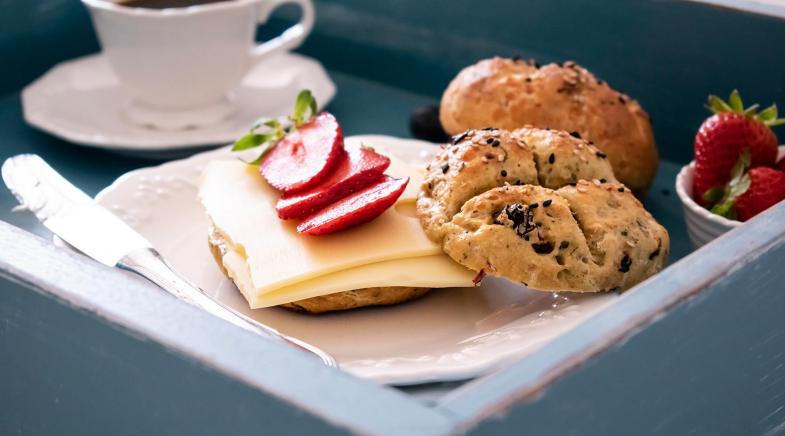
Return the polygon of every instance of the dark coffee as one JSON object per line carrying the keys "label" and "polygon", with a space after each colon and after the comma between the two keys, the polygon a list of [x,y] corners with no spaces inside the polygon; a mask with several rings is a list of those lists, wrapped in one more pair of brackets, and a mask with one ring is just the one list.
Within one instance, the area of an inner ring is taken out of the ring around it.
{"label": "dark coffee", "polygon": [[214,3],[220,3],[234,0],[128,0],[117,3],[120,5],[128,7],[156,9],[177,8],[182,8],[192,6]]}

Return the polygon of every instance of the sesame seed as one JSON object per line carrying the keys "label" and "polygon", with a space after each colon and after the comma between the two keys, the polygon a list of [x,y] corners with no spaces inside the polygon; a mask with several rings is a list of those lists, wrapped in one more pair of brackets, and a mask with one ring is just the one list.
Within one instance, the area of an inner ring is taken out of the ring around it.
{"label": "sesame seed", "polygon": [[498,147],[500,145],[500,141],[496,139],[491,143],[492,147]]}
{"label": "sesame seed", "polygon": [[603,159],[607,157],[607,156],[604,152],[600,151],[597,151],[596,154],[596,156]]}
{"label": "sesame seed", "polygon": [[486,140],[486,144],[492,144],[494,142],[494,138],[489,138]]}
{"label": "sesame seed", "polygon": [[528,204],[529,209],[535,209],[539,207],[539,204],[535,202],[536,203],[533,203],[529,205]]}
{"label": "sesame seed", "polygon": [[552,204],[552,200],[550,199],[546,199],[548,200],[543,201],[543,207],[548,207]]}
{"label": "sesame seed", "polygon": [[449,170],[449,164],[443,164],[441,168],[443,174],[446,174]]}
{"label": "sesame seed", "polygon": [[454,144],[459,142],[466,138],[470,133],[468,130],[460,134],[456,135],[451,138],[451,143]]}

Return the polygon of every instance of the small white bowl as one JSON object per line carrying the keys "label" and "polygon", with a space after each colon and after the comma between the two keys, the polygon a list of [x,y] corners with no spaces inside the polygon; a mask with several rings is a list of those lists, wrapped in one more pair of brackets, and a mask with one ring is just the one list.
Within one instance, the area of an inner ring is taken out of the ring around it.
{"label": "small white bowl", "polygon": [[[692,194],[694,167],[694,160],[680,170],[676,178],[676,184],[675,188],[683,206],[688,235],[693,245],[698,248],[704,245],[728,231],[743,224],[742,222],[728,219],[712,213],[695,202]],[[785,146],[779,146],[778,160],[785,155]]]}

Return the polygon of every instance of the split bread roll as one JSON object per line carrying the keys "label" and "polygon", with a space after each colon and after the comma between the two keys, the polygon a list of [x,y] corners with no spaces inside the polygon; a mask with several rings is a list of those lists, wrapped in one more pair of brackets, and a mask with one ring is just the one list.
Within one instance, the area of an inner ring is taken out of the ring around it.
{"label": "split bread roll", "polygon": [[[296,311],[314,314],[353,309],[366,306],[378,306],[398,304],[420,297],[428,292],[431,288],[413,287],[374,287],[340,292],[314,297],[280,305],[280,307]],[[208,242],[211,253],[221,270],[230,280],[234,280],[226,269],[223,260],[226,248],[226,243],[219,232],[217,232],[211,226]],[[238,283],[234,284],[239,287]]]}
{"label": "split bread roll", "polygon": [[593,292],[627,289],[664,268],[669,248],[669,234],[642,206],[629,189],[617,182],[604,154],[586,141],[562,132],[527,127],[513,132],[496,129],[470,130],[455,137],[431,162],[417,202],[417,212],[426,234],[458,263],[480,273],[503,277],[537,290]]}
{"label": "split bread roll", "polygon": [[658,154],[649,117],[636,101],[615,90],[583,68],[572,62],[539,66],[533,63],[497,57],[481,61],[462,70],[448,86],[441,99],[440,120],[446,132],[453,135],[471,128],[493,127],[511,130],[527,125],[573,132],[590,141],[606,154],[618,179],[639,196],[643,196],[655,177],[658,164]]}

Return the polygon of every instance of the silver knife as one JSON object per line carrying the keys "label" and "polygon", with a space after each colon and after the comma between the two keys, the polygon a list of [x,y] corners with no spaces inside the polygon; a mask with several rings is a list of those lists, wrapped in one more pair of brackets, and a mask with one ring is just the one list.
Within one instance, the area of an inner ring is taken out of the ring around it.
{"label": "silver knife", "polygon": [[283,334],[241,314],[217,301],[174,271],[146,239],[113,214],[93,201],[93,199],[70,183],[37,155],[23,154],[7,159],[2,166],[2,177],[6,185],[16,197],[22,208],[31,212],[52,232],[66,242],[86,255],[106,265],[134,272],[146,278],[167,292],[214,315],[240,327],[265,337],[283,340],[317,355],[327,366],[338,367],[334,358],[319,348]]}

